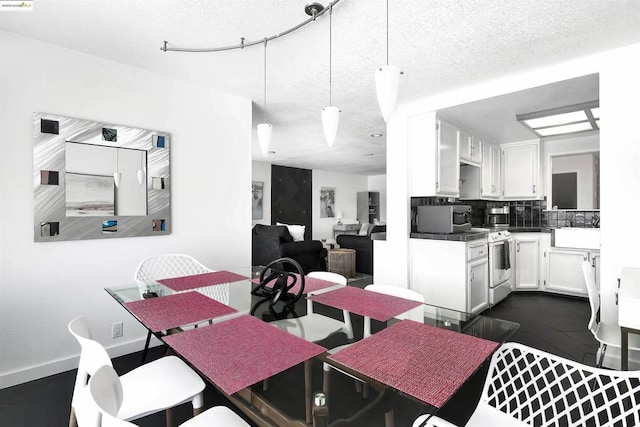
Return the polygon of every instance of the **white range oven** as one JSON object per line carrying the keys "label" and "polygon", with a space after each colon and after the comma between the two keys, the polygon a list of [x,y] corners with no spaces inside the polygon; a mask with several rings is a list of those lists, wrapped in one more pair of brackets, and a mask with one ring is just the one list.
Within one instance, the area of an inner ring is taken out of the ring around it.
{"label": "white range oven", "polygon": [[472,229],[476,230],[488,231],[488,248],[489,278],[489,307],[493,306],[508,296],[512,292],[514,279],[512,277],[514,256],[513,240],[508,230],[480,229]]}

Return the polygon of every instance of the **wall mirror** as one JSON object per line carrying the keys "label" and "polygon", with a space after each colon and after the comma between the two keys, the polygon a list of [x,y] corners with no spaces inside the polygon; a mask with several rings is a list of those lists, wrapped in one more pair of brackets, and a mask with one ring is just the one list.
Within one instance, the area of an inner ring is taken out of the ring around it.
{"label": "wall mirror", "polygon": [[170,233],[170,195],[169,178],[170,164],[169,133],[98,122],[44,113],[34,113],[33,120],[34,155],[34,241],[53,241],[160,235]]}

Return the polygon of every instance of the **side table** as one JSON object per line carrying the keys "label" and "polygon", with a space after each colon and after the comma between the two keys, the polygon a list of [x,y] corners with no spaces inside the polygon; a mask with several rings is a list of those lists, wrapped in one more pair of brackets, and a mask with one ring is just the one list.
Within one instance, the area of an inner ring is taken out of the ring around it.
{"label": "side table", "polygon": [[333,249],[328,251],[328,270],[331,272],[337,273],[349,278],[355,277],[356,253],[355,249],[338,248],[340,249]]}

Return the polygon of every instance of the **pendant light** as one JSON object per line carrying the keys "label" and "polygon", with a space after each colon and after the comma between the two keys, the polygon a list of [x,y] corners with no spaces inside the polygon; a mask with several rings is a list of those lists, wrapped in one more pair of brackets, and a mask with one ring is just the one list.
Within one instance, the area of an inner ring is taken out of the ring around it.
{"label": "pendant light", "polygon": [[116,148],[116,170],[113,174],[114,179],[114,183],[116,187],[119,187],[122,175],[119,171],[119,148]]}
{"label": "pendant light", "polygon": [[386,65],[377,68],[375,74],[376,89],[378,102],[383,117],[386,123],[395,109],[397,100],[399,81],[399,77],[401,73],[398,67],[394,65],[389,65],[388,30],[388,0],[386,0]]}
{"label": "pendant light", "polygon": [[141,168],[137,171],[137,178],[140,185],[141,185],[145,182],[145,178],[144,159],[144,152],[140,152],[141,156],[140,158],[141,160],[140,164]]}
{"label": "pendant light", "polygon": [[267,53],[267,37],[264,40],[264,96],[263,119],[263,123],[257,125],[257,131],[260,148],[262,153],[265,157],[268,155],[272,133],[273,128],[271,124],[266,123],[266,105],[267,101],[266,94],[266,75]]}
{"label": "pendant light", "polygon": [[325,138],[329,147],[332,147],[336,136],[338,127],[340,110],[336,107],[332,105],[332,100],[331,96],[332,88],[332,4],[329,7],[329,106],[322,108],[322,119]]}

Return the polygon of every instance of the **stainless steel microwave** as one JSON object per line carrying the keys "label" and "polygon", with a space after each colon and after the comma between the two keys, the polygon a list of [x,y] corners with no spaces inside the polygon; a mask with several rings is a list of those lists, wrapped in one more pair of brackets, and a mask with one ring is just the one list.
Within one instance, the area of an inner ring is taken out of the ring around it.
{"label": "stainless steel microwave", "polygon": [[468,231],[471,227],[471,207],[467,205],[435,205],[433,206],[418,206],[417,211],[416,224],[418,232],[427,233],[458,233]]}

